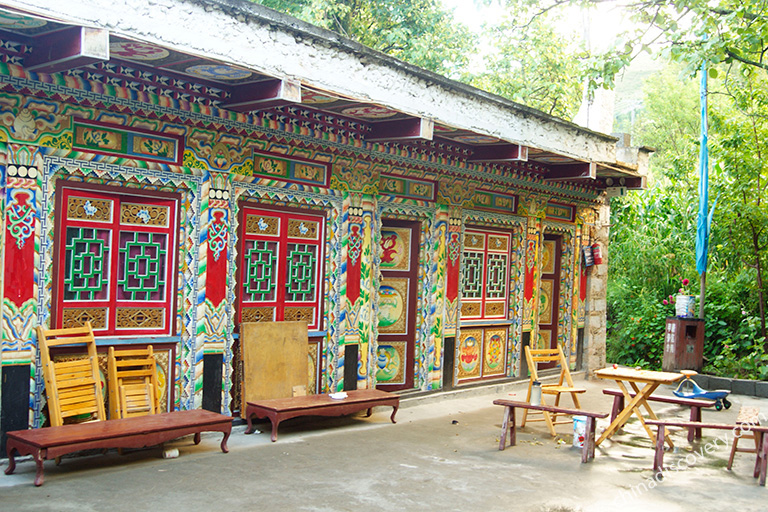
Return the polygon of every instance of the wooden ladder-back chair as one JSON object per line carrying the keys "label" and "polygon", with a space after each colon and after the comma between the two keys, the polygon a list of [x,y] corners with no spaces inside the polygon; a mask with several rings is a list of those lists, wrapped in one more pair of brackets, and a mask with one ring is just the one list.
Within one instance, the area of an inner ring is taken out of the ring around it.
{"label": "wooden ladder-back chair", "polygon": [[160,413],[160,399],[156,363],[153,348],[150,344],[147,348],[138,349],[116,350],[110,346],[108,357],[108,378],[110,419],[114,419]]}
{"label": "wooden ladder-back chair", "polygon": [[[51,426],[61,426],[70,418],[89,415],[85,421],[97,421],[106,420],[96,345],[90,322],[86,322],[84,327],[46,330],[37,326],[38,341],[46,389]],[[54,361],[49,349],[61,346],[84,347],[85,355],[81,358],[64,361]],[[78,422],[71,420],[67,422]]]}
{"label": "wooden ladder-back chair", "polygon": [[[525,355],[530,373],[530,377],[526,401],[530,403],[533,381],[539,381],[538,372],[538,364],[556,362],[560,367],[560,375],[556,384],[542,384],[541,388],[542,396],[541,404],[545,404],[544,395],[555,395],[554,406],[559,406],[560,394],[570,394],[571,398],[576,409],[581,409],[578,394],[586,392],[586,389],[575,387],[569,371],[568,363],[559,344],[555,349],[532,349],[525,345]],[[571,420],[565,420],[557,421],[557,414],[542,411],[543,418],[531,419],[527,421],[545,421],[552,436],[556,436],[554,425],[559,424],[570,423]],[[529,410],[525,408],[520,426],[525,426]],[[530,410],[531,415],[539,412]]]}

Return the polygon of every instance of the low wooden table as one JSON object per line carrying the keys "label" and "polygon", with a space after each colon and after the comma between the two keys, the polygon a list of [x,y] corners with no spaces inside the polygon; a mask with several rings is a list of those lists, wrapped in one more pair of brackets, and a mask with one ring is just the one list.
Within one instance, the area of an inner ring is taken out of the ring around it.
{"label": "low wooden table", "polygon": [[[646,425],[640,408],[644,407],[650,418],[654,420],[658,419],[648,403],[651,395],[661,384],[671,384],[683,378],[682,374],[676,373],[642,370],[627,368],[606,368],[595,371],[595,375],[600,378],[614,380],[623,394],[626,406],[618,414],[596,442],[596,446],[612,435],[626,423],[632,414],[636,415],[652,442],[655,443],[655,437],[650,428]],[[634,396],[629,392],[624,382],[629,383],[634,392]],[[666,440],[669,446],[674,447],[671,440],[668,436]],[[642,384],[642,389],[637,385]]]}
{"label": "low wooden table", "polygon": [[231,433],[232,423],[231,417],[205,410],[187,410],[151,415],[25,430],[7,432],[6,450],[10,461],[4,473],[11,474],[15,471],[15,455],[32,455],[37,465],[35,486],[43,485],[43,462],[69,453],[88,449],[111,448],[140,448],[154,446],[190,434],[195,434],[194,441],[198,445],[202,431],[217,431],[225,434],[221,444],[221,451],[228,453],[227,441]]}
{"label": "low wooden table", "polygon": [[253,416],[270,419],[272,426],[271,439],[274,443],[277,439],[278,424],[284,420],[302,416],[339,416],[351,414],[363,410],[368,409],[367,417],[371,415],[373,406],[393,406],[393,411],[390,418],[392,423],[396,423],[395,415],[399,407],[399,395],[373,389],[347,391],[347,397],[343,399],[332,399],[328,394],[320,394],[277,399],[270,399],[247,403],[245,416],[248,424],[246,434],[252,433],[254,429],[252,421]]}

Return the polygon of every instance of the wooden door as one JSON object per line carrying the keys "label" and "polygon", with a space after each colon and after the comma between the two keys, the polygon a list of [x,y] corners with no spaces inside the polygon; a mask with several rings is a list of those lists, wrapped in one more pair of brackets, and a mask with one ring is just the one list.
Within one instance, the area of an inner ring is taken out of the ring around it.
{"label": "wooden door", "polygon": [[[557,235],[545,234],[542,248],[540,298],[539,323],[539,337],[538,348],[557,348],[558,328],[560,270],[561,248],[561,237]],[[539,369],[553,367],[555,363],[541,364]]]}
{"label": "wooden door", "polygon": [[418,264],[420,223],[411,221],[397,221],[384,219],[382,224],[381,241],[381,280],[379,288],[378,341],[376,376],[379,390],[393,391],[414,388],[414,364],[416,333],[416,310],[418,295]]}

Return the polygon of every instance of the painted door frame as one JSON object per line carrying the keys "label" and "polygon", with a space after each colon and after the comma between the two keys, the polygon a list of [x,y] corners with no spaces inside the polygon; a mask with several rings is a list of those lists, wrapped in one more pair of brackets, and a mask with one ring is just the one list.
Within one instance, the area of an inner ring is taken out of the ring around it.
{"label": "painted door frame", "polygon": [[[404,374],[397,384],[378,383],[376,387],[386,391],[394,391],[414,388],[415,376],[415,358],[417,337],[416,318],[418,311],[419,285],[419,269],[421,222],[414,220],[399,220],[383,218],[381,232],[382,258],[380,266],[381,279],[379,291],[378,347],[388,343],[405,342],[405,346],[402,352],[397,354],[403,367]],[[387,332],[386,326],[382,326],[383,308],[391,307],[382,302],[382,287],[389,281],[394,293],[402,294],[403,282],[407,284],[405,313],[406,317],[402,323],[405,328],[404,332]],[[406,261],[402,260],[396,266],[404,268],[385,268],[390,258],[395,258],[397,254],[388,254],[392,249],[389,238],[385,239],[385,233],[388,228],[393,229],[409,230],[409,248]],[[383,353],[380,348],[377,352],[377,375],[393,354]],[[397,351],[393,346],[392,350]]]}

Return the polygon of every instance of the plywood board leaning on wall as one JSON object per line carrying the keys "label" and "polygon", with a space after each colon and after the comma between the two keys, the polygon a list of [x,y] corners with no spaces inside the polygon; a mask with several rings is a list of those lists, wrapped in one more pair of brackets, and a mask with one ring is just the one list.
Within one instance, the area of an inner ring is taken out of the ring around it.
{"label": "plywood board leaning on wall", "polygon": [[307,324],[303,322],[259,322],[241,324],[240,338],[243,362],[243,374],[241,394],[242,400],[240,411],[245,412],[247,402],[266,399],[291,397],[297,394],[306,394],[307,372],[307,355],[308,333]]}

